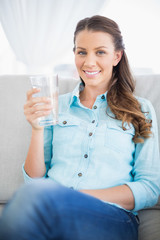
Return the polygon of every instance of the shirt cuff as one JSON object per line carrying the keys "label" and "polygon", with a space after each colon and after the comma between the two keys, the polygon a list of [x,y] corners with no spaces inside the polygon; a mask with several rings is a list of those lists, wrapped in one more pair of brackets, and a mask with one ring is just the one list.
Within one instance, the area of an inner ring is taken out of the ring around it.
{"label": "shirt cuff", "polygon": [[37,180],[38,179],[42,179],[46,178],[47,174],[47,172],[43,177],[39,178],[32,178],[28,175],[24,169],[24,162],[22,166],[22,171],[24,179],[25,184],[26,183]]}
{"label": "shirt cuff", "polygon": [[136,212],[140,210],[141,209],[145,208],[146,204],[147,206],[146,198],[147,200],[146,190],[145,192],[143,185],[138,182],[128,182],[124,184],[128,185],[132,192],[134,197],[135,202],[135,206],[133,210],[132,211],[132,212]]}

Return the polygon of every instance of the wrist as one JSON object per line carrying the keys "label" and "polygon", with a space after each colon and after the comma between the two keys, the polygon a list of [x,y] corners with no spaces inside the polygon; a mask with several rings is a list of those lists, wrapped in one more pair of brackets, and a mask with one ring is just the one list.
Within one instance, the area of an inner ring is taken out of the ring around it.
{"label": "wrist", "polygon": [[43,133],[44,129],[44,127],[42,127],[36,128],[32,127],[32,134]]}

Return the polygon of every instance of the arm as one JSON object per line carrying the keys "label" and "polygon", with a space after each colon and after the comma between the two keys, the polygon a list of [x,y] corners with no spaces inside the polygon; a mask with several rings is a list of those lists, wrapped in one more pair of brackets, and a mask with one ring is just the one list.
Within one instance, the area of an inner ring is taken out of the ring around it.
{"label": "arm", "polygon": [[[50,103],[48,99],[46,98],[37,98],[39,97],[33,98],[32,95],[40,90],[37,89],[33,89],[27,92],[27,102],[24,106],[24,113],[26,117],[26,118],[31,125],[32,127],[32,133],[31,140],[26,160],[24,166],[23,170],[24,176],[26,173],[26,176],[33,178],[39,178],[44,176],[46,172],[46,167],[44,157],[44,131],[43,127],[40,127],[38,123],[38,117],[44,116],[50,113],[50,111],[52,107],[49,103]],[[43,103],[44,104],[39,104],[39,103]]]}
{"label": "arm", "polygon": [[134,182],[127,182],[126,184],[129,186],[133,193],[135,200],[135,206],[134,211],[138,211],[138,210],[150,207],[156,204],[157,203],[160,192],[160,167],[159,150],[158,133],[157,122],[155,113],[154,109],[152,105],[149,101],[144,99],[140,99],[142,111],[146,113],[145,114],[148,119],[152,119],[152,127],[151,129],[153,134],[150,138],[146,139],[145,140],[143,144],[137,143],[135,149],[134,160],[134,164],[132,172],[132,174],[134,178]]}
{"label": "arm", "polygon": [[89,190],[80,190],[80,192],[82,192],[86,194],[88,194],[101,200],[104,201],[115,203],[119,205],[128,210],[132,210],[134,207],[134,197],[132,192],[130,188],[126,185],[120,185],[122,186],[118,186],[105,189]]}
{"label": "arm", "polygon": [[44,176],[46,172],[46,168],[44,160],[44,155],[43,138],[43,128],[42,130],[38,130],[32,129],[32,133],[31,140],[28,153],[27,156],[24,167],[25,172],[32,178],[37,177],[42,177]]}

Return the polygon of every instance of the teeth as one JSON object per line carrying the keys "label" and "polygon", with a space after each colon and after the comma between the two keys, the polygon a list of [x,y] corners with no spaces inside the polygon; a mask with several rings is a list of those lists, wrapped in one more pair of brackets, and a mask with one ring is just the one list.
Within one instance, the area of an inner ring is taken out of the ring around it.
{"label": "teeth", "polygon": [[88,74],[91,75],[93,75],[99,73],[99,71],[93,72],[84,71]]}

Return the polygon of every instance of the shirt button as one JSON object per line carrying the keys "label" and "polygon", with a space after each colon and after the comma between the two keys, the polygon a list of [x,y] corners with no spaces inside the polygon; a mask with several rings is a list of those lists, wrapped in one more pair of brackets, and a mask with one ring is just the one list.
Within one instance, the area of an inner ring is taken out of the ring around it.
{"label": "shirt button", "polygon": [[95,120],[93,120],[92,123],[95,123]]}
{"label": "shirt button", "polygon": [[88,158],[88,155],[86,154],[85,153],[84,158]]}
{"label": "shirt button", "polygon": [[94,134],[91,132],[90,131],[89,136],[92,136]]}
{"label": "shirt button", "polygon": [[66,123],[67,125],[67,121],[63,121],[64,126]]}
{"label": "shirt button", "polygon": [[96,104],[93,108],[96,109],[97,109],[97,108]]}
{"label": "shirt button", "polygon": [[78,173],[78,176],[81,177],[82,175],[82,173]]}
{"label": "shirt button", "polygon": [[102,94],[101,99],[105,99],[105,96],[103,95]]}

